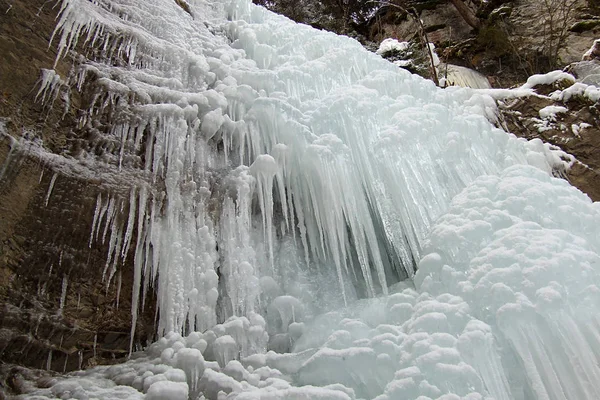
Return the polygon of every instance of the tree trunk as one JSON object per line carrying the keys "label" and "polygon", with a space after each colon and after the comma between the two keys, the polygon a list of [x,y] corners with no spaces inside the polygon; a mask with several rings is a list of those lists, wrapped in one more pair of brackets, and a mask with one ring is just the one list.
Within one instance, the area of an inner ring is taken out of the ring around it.
{"label": "tree trunk", "polygon": [[480,22],[471,9],[465,4],[463,0],[449,0],[455,7],[466,23],[472,27],[472,28],[477,29],[480,27]]}

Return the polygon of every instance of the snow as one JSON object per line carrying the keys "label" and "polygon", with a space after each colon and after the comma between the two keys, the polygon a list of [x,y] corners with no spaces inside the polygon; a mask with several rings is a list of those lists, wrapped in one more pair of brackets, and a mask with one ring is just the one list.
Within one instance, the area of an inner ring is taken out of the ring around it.
{"label": "snow", "polygon": [[402,52],[408,50],[409,46],[409,42],[400,42],[396,39],[390,38],[385,38],[380,44],[376,54],[383,55],[387,53],[395,51]]}
{"label": "snow", "polygon": [[542,132],[553,129],[558,129],[555,123],[557,119],[557,114],[562,114],[568,112],[567,108],[563,106],[549,105],[539,110],[540,119],[535,118],[531,119],[534,121],[534,126],[539,130],[537,131]]}
{"label": "snow", "polygon": [[582,132],[583,131],[587,128],[590,128],[591,126],[590,124],[583,122],[579,124],[573,124],[571,125],[571,129],[574,135],[578,137],[580,137]]}
{"label": "snow", "polygon": [[577,82],[572,85],[566,89],[562,91],[558,91],[551,94],[551,98],[556,101],[568,102],[570,100],[577,97],[581,97],[586,98],[590,101],[596,103],[600,98],[600,88],[593,85],[588,85],[581,82]]}
{"label": "snow", "polygon": [[521,87],[524,89],[530,89],[536,86],[541,85],[549,85],[559,81],[564,80],[573,84],[576,80],[571,74],[561,71],[557,70],[544,74],[536,74],[529,77],[526,83]]}
{"label": "snow", "polygon": [[[132,338],[139,313],[154,290],[157,304],[157,341],[119,365],[103,366],[58,377],[51,387],[32,391],[24,398],[325,399],[600,399],[600,314],[600,207],[566,182],[552,177],[552,172],[567,167],[563,153],[539,140],[525,141],[492,126],[496,97],[532,94],[534,85],[566,78],[561,72],[537,77],[515,91],[450,87],[443,90],[363,49],[356,41],[296,24],[243,0],[189,3],[194,19],[174,3],[157,0],[63,0],[55,37],[61,58],[71,53],[79,41],[103,50],[91,60],[81,56],[68,83],[46,72],[41,97],[51,103],[55,90],[82,88],[87,79],[96,83],[92,109],[82,111],[81,127],[94,128],[100,115],[111,112],[117,117],[98,134],[107,145],[74,158],[52,155],[35,139],[10,140],[11,149],[44,159],[57,172],[87,178],[99,169],[105,190],[97,196],[89,241],[108,244],[104,273],[107,286],[127,261],[133,265]],[[549,118],[560,110],[548,109],[543,114]]]}
{"label": "snow", "polygon": [[591,47],[583,54],[582,59],[583,60],[592,60],[594,59],[600,45],[600,39],[595,39]]}
{"label": "snow", "polygon": [[566,107],[560,106],[551,105],[543,108],[539,110],[539,116],[543,119],[555,121],[556,119],[556,115],[561,113],[565,113],[569,111]]}
{"label": "snow", "polygon": [[393,61],[393,64],[399,67],[406,67],[411,65],[412,63],[412,61],[410,60],[395,60],[397,61]]}

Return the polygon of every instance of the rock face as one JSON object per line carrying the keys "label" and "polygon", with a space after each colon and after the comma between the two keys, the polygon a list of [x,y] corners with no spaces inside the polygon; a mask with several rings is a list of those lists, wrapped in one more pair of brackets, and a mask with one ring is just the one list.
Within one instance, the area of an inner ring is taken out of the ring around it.
{"label": "rock face", "polygon": [[[127,265],[108,283],[107,274],[103,274],[108,252],[108,241],[98,240],[90,244],[90,234],[97,196],[106,192],[99,179],[78,176],[76,172],[57,168],[56,159],[62,157],[66,159],[77,150],[77,144],[88,138],[78,131],[75,121],[81,100],[75,96],[70,97],[71,111],[65,111],[60,98],[55,101],[53,107],[41,105],[35,98],[40,85],[36,86],[42,68],[52,68],[56,55],[52,46],[48,48],[57,12],[52,3],[42,0],[0,0],[0,360],[5,363],[16,363],[36,368],[45,368],[57,371],[68,371],[126,356],[129,351],[130,338],[132,269]],[[147,313],[140,316],[134,343],[144,342],[154,331],[153,322],[154,314],[152,298],[146,304]],[[56,67],[61,76],[68,76],[70,66],[68,61],[60,61]],[[128,211],[118,209],[117,214]]]}
{"label": "rock face", "polygon": [[[470,36],[472,29],[464,20],[453,5],[449,2],[441,1],[430,1],[417,8],[424,26],[428,33],[429,40],[434,43],[461,40]],[[404,15],[398,8],[390,7],[388,10],[375,17],[370,26],[370,35],[369,39],[379,42],[388,37],[396,38],[400,40],[410,40],[419,29],[419,26],[415,19]],[[419,2],[414,5],[418,6]]]}
{"label": "rock face", "polygon": [[560,62],[564,65],[581,60],[582,55],[591,46],[599,31],[597,26],[588,30],[574,31],[570,28],[577,22],[591,16],[595,12],[589,5],[589,0],[555,0],[546,2],[542,1],[532,1],[518,0],[510,3],[513,10],[508,18],[508,22],[514,31],[509,32],[513,42],[518,43],[517,49],[525,52],[534,50],[549,51],[557,50]]}
{"label": "rock face", "polygon": [[[548,71],[579,60],[585,51],[590,48],[600,31],[600,22],[597,8],[588,0],[551,0],[547,1],[515,0],[470,1],[464,2],[478,19],[480,26],[475,30],[467,23],[450,1],[434,0],[424,1],[414,0],[406,2],[407,8],[414,7],[419,13],[429,40],[436,45],[442,61],[465,66],[488,75],[496,87],[507,87],[525,80],[529,75]],[[387,11],[379,13],[370,25],[370,39],[378,42],[389,37],[403,41],[412,39],[419,30],[416,21],[394,7],[389,7]]]}
{"label": "rock face", "polygon": [[[534,88],[538,95],[514,99],[500,104],[499,111],[505,129],[527,139],[538,139],[557,146],[566,152],[574,156],[577,160],[567,173],[565,178],[572,184],[588,195],[594,201],[600,201],[600,110],[596,101],[584,96],[576,95],[562,99],[558,99],[550,94],[556,91],[574,89],[572,82],[559,81],[552,85],[539,85]],[[599,62],[596,67],[600,68]]]}

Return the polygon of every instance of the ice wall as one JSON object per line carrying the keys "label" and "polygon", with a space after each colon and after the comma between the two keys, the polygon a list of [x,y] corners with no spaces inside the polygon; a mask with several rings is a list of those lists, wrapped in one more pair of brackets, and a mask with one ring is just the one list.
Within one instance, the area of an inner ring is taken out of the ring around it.
{"label": "ice wall", "polygon": [[[175,5],[147,2],[142,5],[110,1],[94,2],[64,0],[55,36],[61,56],[81,45],[102,50],[81,60],[71,83],[77,90],[93,90],[97,94],[82,122],[116,144],[99,159],[121,170],[142,169],[146,176],[130,189],[128,212],[119,219],[111,196],[99,197],[94,227],[110,245],[105,271],[108,283],[132,246],[135,250],[134,318],[147,290],[154,285],[159,293],[159,332],[205,329],[215,324],[217,310],[226,316],[252,310],[259,304],[261,278],[270,277],[283,295],[287,290],[285,263],[304,264],[298,270],[335,271],[342,300],[386,292],[388,284],[412,275],[427,230],[455,194],[481,173],[494,173],[515,162],[527,163],[527,147],[493,127],[480,115],[462,105],[470,93],[438,91],[429,81],[418,79],[366,51],[356,41],[299,25],[244,2],[197,4],[196,20]],[[55,93],[56,75],[45,73],[40,94]],[[290,236],[298,244],[293,251],[280,251]],[[307,291],[319,291],[319,282],[307,285]],[[485,107],[484,103],[473,100],[471,108]]]}
{"label": "ice wall", "polygon": [[[356,41],[294,23],[243,0],[191,3],[192,17],[174,2],[119,0],[63,0],[55,37],[61,56],[79,51],[75,71],[67,82],[45,71],[39,96],[57,98],[57,91],[82,90],[95,95],[80,124],[104,139],[103,144],[83,153],[80,162],[95,163],[132,177],[129,188],[118,187],[98,198],[90,240],[109,241],[105,275],[108,285],[132,252],[134,259],[133,323],[150,290],[157,292],[159,335],[167,335],[140,358],[118,368],[97,370],[89,375],[133,386],[150,396],[223,398],[219,392],[242,398],[342,398],[597,399],[598,303],[596,299],[598,207],[568,185],[549,176],[562,161],[540,141],[526,142],[493,127],[485,117],[493,117],[493,99],[462,87],[442,90],[366,51]],[[587,293],[582,309],[574,309],[578,292]],[[351,307],[315,319],[315,315],[347,305]],[[565,217],[576,210],[583,228]],[[416,288],[396,283],[406,278],[414,279]],[[546,211],[538,208],[556,198]],[[378,300],[354,301],[384,295]]]}

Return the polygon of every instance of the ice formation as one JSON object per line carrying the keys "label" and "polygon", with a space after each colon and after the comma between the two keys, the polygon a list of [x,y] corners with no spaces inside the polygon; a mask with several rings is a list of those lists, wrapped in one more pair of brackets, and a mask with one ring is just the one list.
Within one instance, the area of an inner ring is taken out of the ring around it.
{"label": "ice formation", "polygon": [[[63,0],[55,37],[61,58],[85,47],[96,51],[77,55],[76,72],[66,81],[49,70],[43,70],[39,97],[47,102],[79,89],[92,92],[94,101],[80,123],[106,140],[75,159],[52,160],[60,173],[77,173],[97,165],[106,180],[97,200],[89,242],[104,241],[109,249],[104,270],[106,285],[114,284],[125,261],[134,264],[132,331],[150,290],[157,292],[159,340],[121,365],[99,367],[55,379],[49,387],[32,392],[26,398],[185,399],[486,399],[593,400],[600,398],[600,234],[600,207],[567,183],[550,175],[563,165],[560,155],[539,141],[526,142],[493,127],[494,103],[488,92],[455,87],[442,90],[365,50],[354,40],[296,24],[243,0],[189,2],[194,19],[174,2],[159,0]],[[38,143],[35,155],[51,158]]]}
{"label": "ice formation", "polygon": [[443,75],[446,85],[454,85],[479,89],[489,89],[491,86],[487,78],[482,74],[472,69],[452,64],[441,64],[438,70],[439,77]]}

